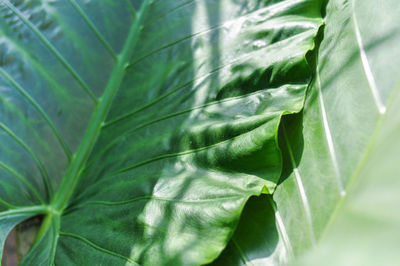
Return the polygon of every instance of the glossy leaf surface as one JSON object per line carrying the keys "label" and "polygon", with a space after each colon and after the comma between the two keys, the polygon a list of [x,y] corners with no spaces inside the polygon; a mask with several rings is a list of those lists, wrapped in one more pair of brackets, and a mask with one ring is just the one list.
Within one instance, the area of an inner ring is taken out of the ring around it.
{"label": "glossy leaf surface", "polygon": [[[346,194],[333,214],[332,220],[317,248],[308,254],[305,259],[294,263],[294,265],[320,265],[323,260],[323,265],[397,265],[399,258],[400,215],[398,209],[400,199],[398,191],[400,187],[399,176],[400,167],[398,161],[400,146],[399,134],[400,128],[399,106],[400,102],[400,54],[398,47],[400,40],[399,20],[400,3],[396,1],[330,1],[327,12],[325,41],[321,45],[320,71],[322,94],[325,100],[327,119],[331,129],[332,140],[340,175],[346,188]],[[335,249],[335,256],[328,255]],[[336,45],[330,44],[335,40]]]}
{"label": "glossy leaf surface", "polygon": [[244,205],[250,196],[273,191],[281,173],[282,163],[277,134],[281,115],[300,112],[311,72],[304,55],[314,47],[314,38],[321,23],[319,1],[296,0],[282,1],[105,1],[0,1],[0,61],[0,125],[1,161],[0,216],[10,220],[1,223],[1,234],[6,235],[13,225],[32,215],[45,215],[35,246],[21,263],[26,265],[51,264],[160,265],[201,264],[213,261],[227,244],[237,224]]}
{"label": "glossy leaf surface", "polygon": [[[333,0],[328,3],[324,39],[321,44],[317,69],[317,75],[304,109],[303,128],[304,149],[299,163],[294,160],[295,171],[292,178],[288,178],[278,189],[274,197],[285,221],[290,238],[296,243],[300,235],[297,225],[291,224],[289,214],[292,209],[302,209],[307,222],[302,231],[308,228],[310,245],[314,239],[319,239],[329,219],[336,217],[335,208],[343,197],[352,197],[352,191],[347,191],[353,180],[364,178],[360,171],[366,167],[366,159],[371,155],[371,146],[376,144],[376,134],[381,134],[381,124],[383,119],[389,116],[388,109],[393,96],[398,90],[397,84],[400,67],[395,63],[400,57],[395,44],[399,42],[396,11],[400,6],[393,1],[382,6],[375,1],[343,1]],[[299,142],[288,140],[289,145],[294,152]],[[384,167],[382,161],[376,161],[375,168]],[[291,204],[286,204],[291,196]]]}
{"label": "glossy leaf surface", "polygon": [[[284,121],[282,130],[283,149],[289,164],[283,167],[282,181],[273,196],[277,204],[276,211],[275,231],[284,232],[278,240],[287,244],[281,248],[277,247],[273,253],[264,252],[264,258],[254,258],[244,262],[239,255],[236,260],[239,265],[250,264],[277,265],[270,261],[282,254],[282,249],[292,251],[293,257],[299,257],[316,245],[316,250],[310,252],[304,260],[294,260],[293,265],[396,265],[398,258],[399,235],[398,194],[398,177],[399,167],[396,159],[399,154],[399,130],[398,123],[400,56],[398,49],[399,38],[398,21],[399,3],[395,1],[353,1],[329,0],[327,7],[324,34],[317,61],[315,78],[307,96],[303,114]],[[269,244],[245,248],[244,254],[253,254],[269,248]],[[271,230],[256,230],[262,237],[271,235]]]}

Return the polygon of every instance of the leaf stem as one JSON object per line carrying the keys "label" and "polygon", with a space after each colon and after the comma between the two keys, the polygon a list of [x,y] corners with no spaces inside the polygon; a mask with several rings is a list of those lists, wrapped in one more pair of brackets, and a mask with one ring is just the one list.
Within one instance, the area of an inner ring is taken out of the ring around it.
{"label": "leaf stem", "polygon": [[37,244],[37,243],[44,235],[47,231],[47,230],[50,226],[52,222],[53,217],[53,213],[50,213],[46,215],[42,223],[41,224],[39,229],[32,244],[32,247]]}

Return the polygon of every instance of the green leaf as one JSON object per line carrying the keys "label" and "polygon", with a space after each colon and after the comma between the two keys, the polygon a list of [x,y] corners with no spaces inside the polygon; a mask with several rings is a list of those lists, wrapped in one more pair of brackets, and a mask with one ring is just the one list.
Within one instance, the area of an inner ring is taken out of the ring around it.
{"label": "green leaf", "polygon": [[3,211],[0,216],[0,243],[1,247],[0,252],[0,258],[2,257],[4,245],[6,240],[7,236],[10,232],[16,225],[32,216],[33,214],[28,214],[33,211],[35,211],[34,208],[29,208],[31,209],[25,208],[27,209],[22,209],[15,211],[11,210],[7,211]]}
{"label": "green leaf", "polygon": [[[282,132],[285,153],[291,165],[284,170],[282,183],[278,186],[274,196],[277,206],[276,215],[282,218],[282,223],[276,223],[277,228],[288,234],[280,239],[287,239],[296,257],[316,246],[304,259],[296,260],[292,265],[393,265],[398,260],[399,232],[399,218],[397,207],[400,200],[398,190],[399,184],[398,177],[399,167],[395,159],[399,154],[399,115],[397,109],[400,100],[399,93],[400,54],[397,49],[399,41],[398,14],[400,7],[398,1],[353,1],[330,0],[327,7],[326,25],[317,63],[317,73],[306,100],[304,114],[283,123]],[[277,247],[275,254],[265,255],[265,262],[283,251]],[[244,251],[250,253],[261,249],[257,247]],[[270,230],[264,233],[270,234]]]}
{"label": "green leaf", "polygon": [[[322,94],[325,100],[327,116],[330,127],[341,179],[346,190],[346,196],[341,199],[335,211],[319,245],[303,260],[294,265],[319,265],[323,260],[325,265],[395,265],[399,257],[398,253],[400,225],[398,206],[400,199],[398,191],[400,185],[398,175],[400,169],[397,160],[400,150],[399,131],[400,119],[398,108],[400,101],[400,86],[399,82],[400,70],[400,54],[397,47],[400,40],[398,27],[400,6],[399,1],[387,1],[383,4],[375,1],[330,1],[326,21],[327,25],[325,40],[321,47],[320,71]],[[329,256],[329,261],[325,260],[334,248],[336,256]],[[348,112],[346,119],[338,119],[344,112]],[[338,40],[335,46],[328,44],[334,39]],[[339,76],[333,74],[344,68]],[[336,105],[341,107],[333,110]]]}
{"label": "green leaf", "polygon": [[[399,217],[397,209],[399,200],[398,165],[395,161],[399,154],[399,116],[397,110],[399,103],[399,65],[400,55],[397,48],[399,43],[398,14],[400,6],[397,1],[353,1],[330,0],[327,7],[326,25],[317,63],[317,73],[308,94],[303,114],[284,121],[282,131],[283,149],[289,165],[283,167],[282,180],[273,197],[277,204],[276,213],[276,228],[272,231],[285,232],[278,241],[287,242],[295,257],[299,257],[311,248],[317,246],[303,259],[294,261],[292,265],[393,265],[398,260],[399,232]],[[248,247],[243,240],[244,252],[247,256],[276,246],[274,253],[264,252],[263,259],[256,257],[237,264],[274,265],[283,263],[272,261],[286,249],[275,243]],[[254,226],[247,228],[256,228],[255,233],[248,229],[247,234],[258,233],[262,238],[272,234],[270,229],[261,230]]]}
{"label": "green leaf", "polygon": [[[313,238],[319,239],[324,231],[330,218],[335,219],[337,206],[346,196],[352,197],[352,190],[348,191],[352,182],[364,176],[360,171],[366,167],[366,159],[371,155],[371,147],[376,145],[376,134],[382,134],[381,123],[388,114],[393,95],[398,91],[398,79],[399,67],[391,62],[389,69],[387,64],[398,58],[396,45],[398,41],[396,23],[397,18],[396,11],[400,6],[393,1],[382,6],[374,1],[343,1],[333,0],[328,3],[324,39],[321,45],[316,78],[304,110],[303,126],[304,146],[300,163],[294,162],[298,175],[288,179],[278,188],[274,198],[281,213],[289,213],[289,210],[303,206],[303,212],[308,221],[303,230],[299,230],[299,226],[286,222],[287,229],[296,249],[300,232],[308,229],[310,244]],[[375,167],[380,168],[382,164],[381,160],[374,163]],[[290,215],[283,215],[283,220],[288,221]],[[289,141],[289,146],[296,146]],[[291,188],[298,186],[297,191]]]}
{"label": "green leaf", "polygon": [[275,206],[271,196],[263,196],[251,198],[246,205],[237,228],[229,243],[220,256],[210,265],[278,265],[287,262],[288,256],[283,238],[276,226],[277,221],[275,218]]}
{"label": "green leaf", "polygon": [[73,264],[194,265],[212,262],[227,244],[237,224],[248,197],[273,191],[281,173],[282,163],[277,137],[281,116],[301,111],[311,72],[304,55],[314,47],[314,38],[321,23],[319,1],[296,0],[282,1],[176,1],[77,1],[15,1],[5,0],[0,2],[0,44],[2,52],[0,60],[0,183],[0,215],[9,219],[14,212],[26,216],[5,226],[4,236],[15,223],[34,215],[45,215],[35,245],[21,263],[25,265]]}

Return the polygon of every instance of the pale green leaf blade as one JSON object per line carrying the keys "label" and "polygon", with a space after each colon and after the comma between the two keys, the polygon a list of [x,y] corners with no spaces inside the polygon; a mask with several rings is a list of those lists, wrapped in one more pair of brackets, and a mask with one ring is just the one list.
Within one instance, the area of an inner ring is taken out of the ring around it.
{"label": "pale green leaf blade", "polygon": [[[387,112],[380,122],[372,144],[370,145],[368,153],[358,171],[356,179],[349,190],[349,194],[339,206],[331,225],[317,247],[309,252],[293,265],[320,265],[323,261],[325,265],[396,265],[399,258],[398,250],[400,233],[400,218],[398,210],[398,205],[400,201],[398,190],[400,186],[398,175],[399,167],[396,159],[399,153],[400,143],[398,137],[400,130],[400,120],[397,106],[400,104],[400,99],[398,91],[400,87],[398,85],[394,88],[397,92],[387,107]],[[325,260],[331,252],[335,248],[335,256],[328,261]]]}
{"label": "pale green leaf blade", "polygon": [[[398,97],[399,53],[396,47],[399,41],[397,13],[400,6],[395,0],[382,3],[374,1],[339,1],[331,0],[327,7],[326,26],[317,64],[317,73],[312,87],[306,101],[303,119],[296,124],[303,127],[302,134],[293,134],[296,123],[286,124],[287,145],[292,154],[292,173],[277,189],[274,198],[296,255],[300,255],[316,244],[318,251],[307,260],[304,265],[372,265],[393,263],[396,254],[391,247],[395,246],[398,229],[397,224],[398,218],[392,206],[399,201],[393,192],[397,186],[395,179],[397,168],[395,161],[397,142],[395,135],[399,132],[397,126],[396,102]],[[328,239],[319,248],[319,240],[325,233]],[[333,220],[333,229],[328,226]]]}
{"label": "pale green leaf blade", "polygon": [[[282,138],[289,164],[284,169],[282,184],[277,189],[273,199],[277,202],[277,211],[283,222],[275,226],[288,233],[287,238],[293,248],[295,257],[299,257],[315,245],[317,250],[310,252],[304,260],[296,261],[292,265],[394,265],[398,258],[397,251],[399,235],[398,218],[396,207],[399,203],[397,174],[399,170],[395,161],[399,151],[397,137],[399,133],[396,108],[398,104],[399,78],[399,53],[397,48],[399,41],[398,18],[399,4],[395,1],[378,2],[374,1],[350,1],[330,0],[327,9],[326,26],[317,64],[317,74],[307,99],[303,115],[284,122]],[[266,262],[282,252],[278,247],[273,254],[265,255]],[[256,252],[261,247],[251,247],[246,253]],[[270,231],[264,231],[267,236]]]}
{"label": "pale green leaf blade", "polygon": [[[398,178],[399,168],[397,160],[399,153],[399,115],[398,108],[400,101],[399,94],[400,54],[397,47],[400,40],[398,27],[399,19],[398,14],[400,7],[398,1],[387,1],[380,3],[373,1],[351,1],[347,4],[337,1],[331,1],[328,11],[327,23],[336,21],[339,13],[348,18],[350,22],[344,26],[344,35],[336,49],[332,49],[330,55],[321,56],[321,63],[329,67],[328,60],[336,54],[351,56],[353,63],[348,69],[353,76],[348,78],[340,77],[331,83],[338,84],[346,82],[350,91],[364,91],[367,97],[358,99],[360,106],[356,111],[364,120],[358,119],[352,128],[351,137],[362,139],[365,133],[368,137],[368,146],[360,152],[363,156],[353,167],[348,175],[351,183],[346,197],[341,201],[321,242],[316,249],[311,251],[303,260],[296,263],[296,265],[319,265],[323,260],[325,265],[395,265],[399,257],[398,253],[399,237],[399,221],[398,204],[400,200],[398,191],[400,183]],[[332,26],[327,28],[327,38],[334,38],[339,32]],[[358,45],[346,53],[340,47],[348,47],[351,41]],[[326,256],[334,247],[336,255],[326,262]],[[346,108],[351,108],[355,103],[348,103],[341,105]],[[356,67],[365,73],[354,75]],[[322,80],[322,88],[331,86]],[[330,89],[338,91],[339,86]],[[330,49],[326,44],[324,49]],[[357,125],[364,125],[363,129]],[[366,126],[372,130],[365,130]]]}

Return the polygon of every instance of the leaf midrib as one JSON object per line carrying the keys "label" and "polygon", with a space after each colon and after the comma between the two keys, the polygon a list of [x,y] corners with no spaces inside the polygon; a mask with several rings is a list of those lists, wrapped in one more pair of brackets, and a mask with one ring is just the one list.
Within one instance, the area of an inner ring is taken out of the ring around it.
{"label": "leaf midrib", "polygon": [[138,37],[142,29],[142,23],[149,6],[152,1],[150,0],[145,0],[137,14],[135,19],[129,31],[129,33],[122,50],[117,56],[117,60],[104,92],[102,96],[99,98],[97,106],[89,122],[88,128],[87,128],[80,145],[73,157],[64,177],[59,189],[54,198],[51,204],[53,208],[61,212],[65,209],[71,197],[80,178],[84,166],[96,142],[108,113],[110,109],[115,95],[123,80],[126,68],[129,64],[129,62],[139,38]]}
{"label": "leaf midrib", "polygon": [[[384,125],[385,120],[388,119],[387,111],[382,114],[380,113],[375,125],[373,132],[368,142],[368,144],[354,171],[350,177],[348,184],[346,188],[346,194],[342,197],[341,197],[327,224],[321,235],[320,239],[325,239],[328,233],[332,227],[334,223],[344,207],[345,203],[349,196],[349,191],[354,190],[354,186],[359,179],[362,169],[365,165],[372,154],[375,142]],[[400,94],[400,90],[396,88],[400,88],[400,78],[398,83],[393,90],[388,100],[386,109],[389,110],[393,107],[394,101]]]}
{"label": "leaf midrib", "polygon": [[47,207],[42,205],[39,205],[35,206],[21,207],[17,209],[11,209],[6,211],[0,212],[0,219],[3,218],[11,217],[12,216],[18,215],[33,214],[31,215],[43,214],[47,213],[49,211]]}
{"label": "leaf midrib", "polygon": [[[102,96],[98,99],[98,103],[93,113],[83,138],[79,147],[73,156],[59,189],[55,194],[49,206],[43,205],[15,209],[11,212],[21,213],[46,214],[46,218],[51,218],[49,220],[53,220],[53,217],[59,218],[69,201],[75,190],[77,184],[81,176],[82,170],[96,142],[108,113],[110,109],[115,95],[123,80],[126,68],[132,55],[139,38],[138,37],[142,29],[142,21],[152,0],[145,0],[137,14],[136,18],[131,27],[129,33],[122,50],[118,56],[113,71]],[[44,235],[52,223],[51,221],[42,224],[37,237],[38,240]]]}
{"label": "leaf midrib", "polygon": [[[320,237],[320,240],[325,239],[333,226],[339,215],[344,207],[345,203],[349,197],[349,192],[353,190],[356,183],[359,180],[361,171],[367,162],[369,157],[372,155],[373,150],[376,140],[384,125],[385,120],[388,119],[388,112],[393,106],[395,100],[400,94],[400,77],[396,84],[393,88],[386,102],[386,107],[380,99],[376,99],[372,88],[370,88],[371,92],[373,95],[375,104],[377,108],[378,117],[375,124],[372,134],[367,143],[367,145],[363,153],[354,170],[350,176],[349,180],[345,189],[346,193],[340,198],[325,227]],[[352,1],[351,12],[353,23],[356,22],[355,13],[355,8],[354,1]],[[358,36],[356,36],[356,40],[358,49],[362,49],[359,40],[357,40]],[[357,35],[356,31],[359,31],[358,25],[354,25],[354,34]],[[363,62],[363,70],[365,74],[366,72],[364,62]],[[318,67],[316,75],[319,76],[319,72]],[[360,51],[360,59],[362,62],[362,56]],[[370,80],[366,77],[370,87]]]}
{"label": "leaf midrib", "polygon": [[[71,197],[73,194],[80,178],[87,160],[99,136],[107,115],[111,107],[114,97],[118,90],[123,80],[126,69],[133,54],[134,49],[139,39],[140,32],[143,28],[142,23],[149,6],[154,1],[150,0],[145,0],[140,9],[136,14],[136,17],[130,28],[128,35],[122,50],[116,57],[116,63],[113,70],[104,92],[102,96],[98,99],[96,107],[89,122],[88,127],[77,150],[74,154],[63,179],[58,191],[55,193],[54,197],[49,205],[42,205],[11,210],[12,212],[21,213],[27,213],[38,214],[42,213],[46,215],[37,235],[36,240],[41,239],[55,221],[59,225],[59,220],[63,211],[67,206]],[[52,246],[52,253],[55,253],[55,247],[58,238],[59,232],[55,232],[56,236]]]}
{"label": "leaf midrib", "polygon": [[59,61],[65,68],[81,86],[88,95],[94,102],[98,104],[97,99],[93,92],[79,74],[75,70],[67,61],[63,56],[35,26],[26,18],[24,16],[9,0],[5,0],[4,3],[35,35],[51,52]]}

